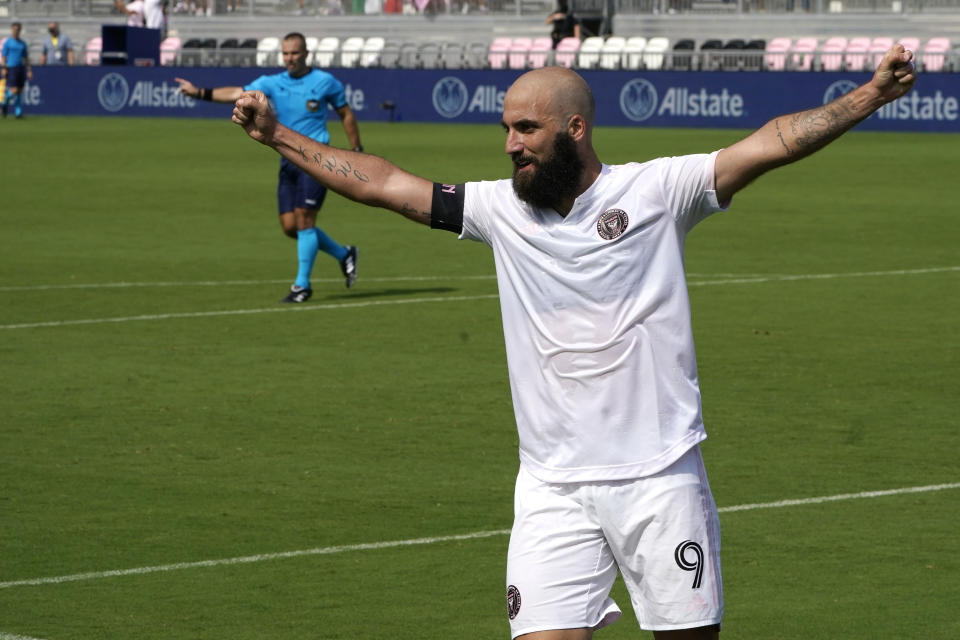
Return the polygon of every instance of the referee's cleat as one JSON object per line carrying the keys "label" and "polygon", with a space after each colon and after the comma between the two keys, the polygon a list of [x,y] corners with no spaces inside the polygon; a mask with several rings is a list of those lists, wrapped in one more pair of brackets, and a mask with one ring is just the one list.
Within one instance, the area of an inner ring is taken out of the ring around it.
{"label": "referee's cleat", "polygon": [[295,285],[292,285],[290,290],[286,297],[280,300],[281,303],[302,303],[307,301],[312,295],[312,289],[308,287],[307,288],[299,287]]}
{"label": "referee's cleat", "polygon": [[347,254],[340,262],[340,266],[345,279],[346,288],[352,287],[357,277],[357,247],[350,245],[346,245]]}

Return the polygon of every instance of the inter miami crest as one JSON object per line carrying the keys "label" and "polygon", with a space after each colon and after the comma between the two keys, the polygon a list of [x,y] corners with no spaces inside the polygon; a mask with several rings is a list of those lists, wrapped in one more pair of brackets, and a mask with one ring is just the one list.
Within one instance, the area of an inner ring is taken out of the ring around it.
{"label": "inter miami crest", "polygon": [[521,598],[519,590],[513,585],[508,585],[506,597],[507,599],[507,611],[509,619],[512,620],[517,616],[521,606]]}
{"label": "inter miami crest", "polygon": [[611,240],[617,238],[625,232],[629,223],[629,219],[626,212],[620,209],[610,209],[601,214],[597,222],[597,232],[604,240]]}

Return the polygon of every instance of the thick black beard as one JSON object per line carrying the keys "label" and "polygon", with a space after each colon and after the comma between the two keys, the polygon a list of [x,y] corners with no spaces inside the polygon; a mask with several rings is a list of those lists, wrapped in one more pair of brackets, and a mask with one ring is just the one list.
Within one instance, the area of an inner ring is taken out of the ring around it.
{"label": "thick black beard", "polygon": [[545,161],[537,164],[532,176],[518,176],[518,162],[522,157],[519,153],[512,157],[514,163],[513,188],[518,198],[534,206],[542,208],[554,208],[562,201],[576,196],[584,164],[578,155],[573,138],[567,132],[561,132],[555,137],[552,155]]}

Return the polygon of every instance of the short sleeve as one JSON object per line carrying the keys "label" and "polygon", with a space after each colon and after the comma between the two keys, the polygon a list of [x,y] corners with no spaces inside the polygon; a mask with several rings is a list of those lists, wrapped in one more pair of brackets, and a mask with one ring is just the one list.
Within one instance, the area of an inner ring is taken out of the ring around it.
{"label": "short sleeve", "polygon": [[269,96],[271,86],[270,80],[268,76],[260,76],[242,88],[246,91],[261,91]]}
{"label": "short sleeve", "polygon": [[491,204],[495,194],[495,182],[467,182],[465,186],[463,220],[463,224],[460,238],[479,241],[492,246],[489,216],[492,209]]}
{"label": "short sleeve", "polygon": [[711,214],[726,210],[727,206],[721,206],[718,202],[715,189],[715,161],[718,151],[710,154],[697,154],[661,159],[660,177],[663,196],[669,210],[680,225],[688,231]]}

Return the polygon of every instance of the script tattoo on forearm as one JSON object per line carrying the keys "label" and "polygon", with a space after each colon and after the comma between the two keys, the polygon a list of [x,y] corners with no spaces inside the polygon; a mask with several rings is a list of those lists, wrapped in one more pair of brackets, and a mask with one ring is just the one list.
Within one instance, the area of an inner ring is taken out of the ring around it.
{"label": "script tattoo on forearm", "polygon": [[335,155],[329,153],[325,156],[319,152],[314,152],[309,159],[302,147],[298,150],[303,160],[308,163],[312,160],[314,165],[331,173],[335,173],[344,177],[352,177],[362,182],[370,182],[369,176],[358,169],[353,167],[348,160],[338,161]]}
{"label": "script tattoo on forearm", "polygon": [[415,207],[411,206],[408,202],[404,202],[401,206],[399,212],[406,217],[415,220],[428,224],[431,216],[429,211],[420,211]]}

